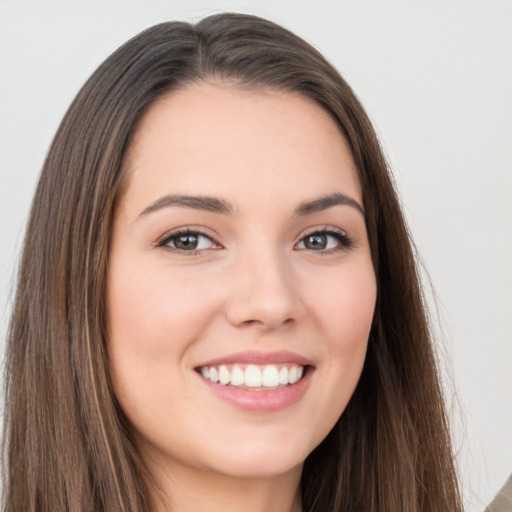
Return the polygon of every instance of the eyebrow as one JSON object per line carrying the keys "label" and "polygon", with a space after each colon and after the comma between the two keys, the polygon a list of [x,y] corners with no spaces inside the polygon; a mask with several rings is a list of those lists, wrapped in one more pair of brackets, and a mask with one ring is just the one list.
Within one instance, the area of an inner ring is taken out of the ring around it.
{"label": "eyebrow", "polygon": [[233,214],[233,207],[227,201],[212,197],[180,195],[167,195],[160,198],[143,210],[139,216],[141,217],[161,209],[175,206],[194,209],[223,214]]}
{"label": "eyebrow", "polygon": [[301,204],[295,211],[296,214],[302,216],[308,215],[322,211],[336,205],[347,205],[353,207],[364,216],[365,214],[363,208],[357,201],[341,193],[333,193],[333,194],[311,201]]}
{"label": "eyebrow", "polygon": [[[203,196],[175,195],[167,195],[158,199],[143,210],[139,216],[139,218],[161,209],[175,206],[228,215],[233,214],[234,210],[233,206],[225,200],[213,197]],[[319,212],[337,205],[347,205],[353,207],[364,216],[364,211],[361,205],[355,199],[338,192],[314,200],[303,203],[296,208],[295,215],[304,216]]]}

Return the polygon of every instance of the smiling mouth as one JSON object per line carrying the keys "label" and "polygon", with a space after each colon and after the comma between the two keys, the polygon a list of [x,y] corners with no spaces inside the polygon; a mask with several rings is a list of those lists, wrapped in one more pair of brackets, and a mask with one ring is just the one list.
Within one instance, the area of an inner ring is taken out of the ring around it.
{"label": "smiling mouth", "polygon": [[302,379],[307,370],[307,366],[295,364],[277,364],[261,365],[249,364],[245,365],[239,364],[222,364],[218,365],[201,366],[196,370],[205,380],[225,386],[231,386],[253,391],[266,391],[283,388],[297,383]]}

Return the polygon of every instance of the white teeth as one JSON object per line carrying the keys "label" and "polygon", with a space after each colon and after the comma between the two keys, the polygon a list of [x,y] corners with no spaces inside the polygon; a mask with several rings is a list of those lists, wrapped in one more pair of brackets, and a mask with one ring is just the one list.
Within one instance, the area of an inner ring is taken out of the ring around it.
{"label": "white teeth", "polygon": [[294,366],[290,368],[288,376],[288,380],[290,384],[293,384],[297,382],[298,380],[298,375],[297,368],[298,367]]}
{"label": "white teeth", "polygon": [[262,387],[262,374],[260,369],[256,366],[252,365],[248,365],[244,373],[244,379],[246,387]]}
{"label": "white teeth", "polygon": [[210,367],[209,370],[209,380],[215,383],[216,382],[218,382],[218,372],[216,368],[214,367]]}
{"label": "white teeth", "polygon": [[238,365],[234,365],[229,368],[227,365],[211,366],[209,367],[205,366],[198,369],[204,379],[223,385],[240,386],[244,386],[248,388],[265,388],[274,389],[280,385],[283,386],[290,384],[294,384],[302,378],[304,371],[304,367],[299,365],[283,365],[280,369],[278,365],[266,365],[258,366],[250,363],[244,370]]}
{"label": "white teeth", "polygon": [[219,367],[219,380],[220,384],[225,385],[229,383],[231,379],[231,375],[228,369],[223,365]]}
{"label": "white teeth", "polygon": [[262,379],[264,387],[276,387],[279,383],[279,373],[275,365],[265,366],[263,373]]}
{"label": "white teeth", "polygon": [[238,366],[234,366],[231,373],[231,385],[236,386],[240,386],[244,384],[244,372]]}

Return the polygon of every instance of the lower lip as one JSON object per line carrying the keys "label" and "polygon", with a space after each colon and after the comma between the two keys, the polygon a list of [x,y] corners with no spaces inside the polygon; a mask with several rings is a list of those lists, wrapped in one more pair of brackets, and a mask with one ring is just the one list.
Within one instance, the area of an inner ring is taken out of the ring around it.
{"label": "lower lip", "polygon": [[294,404],[299,401],[306,391],[310,383],[313,371],[313,367],[308,367],[303,377],[297,383],[273,390],[264,391],[250,390],[234,386],[217,384],[205,379],[198,375],[205,385],[220,399],[244,411],[257,412],[276,412],[284,409]]}

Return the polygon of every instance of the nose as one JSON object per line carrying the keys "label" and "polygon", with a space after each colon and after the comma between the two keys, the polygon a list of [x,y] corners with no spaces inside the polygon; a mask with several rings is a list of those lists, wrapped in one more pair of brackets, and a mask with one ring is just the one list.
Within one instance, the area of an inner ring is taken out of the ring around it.
{"label": "nose", "polygon": [[236,263],[228,285],[231,290],[226,306],[226,316],[231,324],[240,327],[253,326],[265,331],[273,330],[293,324],[298,320],[302,308],[302,304],[297,291],[297,281],[294,277],[290,262],[276,251],[263,254],[261,250],[249,257],[240,257],[240,261]]}

